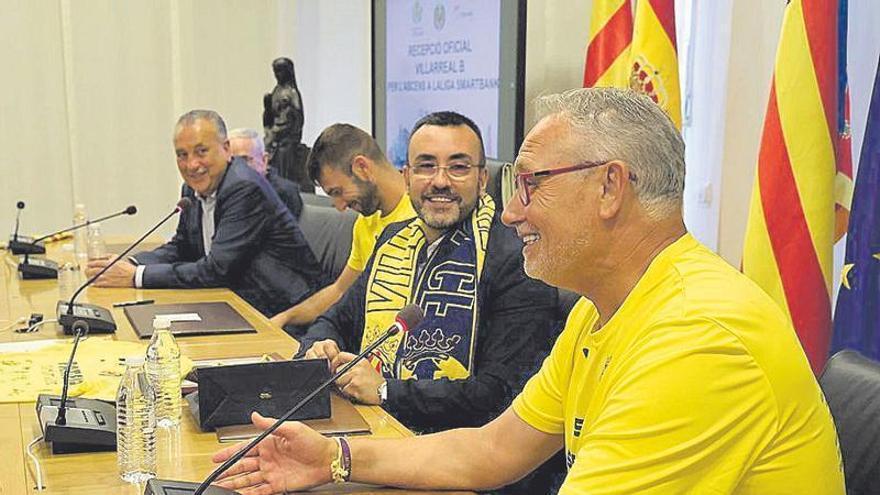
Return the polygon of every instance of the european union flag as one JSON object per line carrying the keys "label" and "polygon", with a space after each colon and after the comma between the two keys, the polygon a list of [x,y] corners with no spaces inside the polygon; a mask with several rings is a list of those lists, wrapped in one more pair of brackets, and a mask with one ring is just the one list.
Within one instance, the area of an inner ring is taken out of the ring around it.
{"label": "european union flag", "polygon": [[849,222],[845,262],[835,313],[832,343],[832,353],[845,348],[854,349],[875,360],[880,360],[880,70],[875,79],[856,179]]}

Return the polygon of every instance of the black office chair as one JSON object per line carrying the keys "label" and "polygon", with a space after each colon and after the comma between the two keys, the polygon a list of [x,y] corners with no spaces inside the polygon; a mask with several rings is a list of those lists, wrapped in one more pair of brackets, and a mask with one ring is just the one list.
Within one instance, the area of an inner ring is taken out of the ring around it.
{"label": "black office chair", "polygon": [[870,360],[851,350],[844,350],[837,353],[829,359],[820,378],[820,383],[831,411],[837,431],[844,465],[847,493],[851,495],[874,494],[880,493],[880,363]]}
{"label": "black office chair", "polygon": [[330,198],[305,193],[301,195],[304,201],[303,211],[299,221],[299,225],[308,243],[327,276],[329,281],[334,281],[342,271],[347,261],[350,251],[352,239],[352,227],[357,217],[356,213],[350,210],[339,212],[333,207]]}

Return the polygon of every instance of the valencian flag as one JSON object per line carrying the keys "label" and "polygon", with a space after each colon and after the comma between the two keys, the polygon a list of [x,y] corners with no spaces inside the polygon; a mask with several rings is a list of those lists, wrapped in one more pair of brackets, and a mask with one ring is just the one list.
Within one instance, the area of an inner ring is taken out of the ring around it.
{"label": "valencian flag", "polygon": [[844,348],[854,349],[875,360],[880,360],[880,193],[880,121],[880,70],[874,84],[860,159],[847,238],[845,265],[843,269],[834,320],[833,352]]}
{"label": "valencian flag", "polygon": [[794,325],[814,372],[820,372],[827,357],[831,330],[832,251],[835,228],[835,178],[837,174],[836,151],[839,136],[838,127],[838,0],[790,0],[785,9],[761,141],[744,245],[743,270],[780,304]]}
{"label": "valencian flag", "polygon": [[589,42],[586,59],[584,82],[584,87],[605,86],[631,88],[647,94],[665,110],[680,130],[681,127],[681,110],[675,25],[674,0],[635,0],[635,15],[633,19],[631,0],[594,0]]}
{"label": "valencian flag", "polygon": [[590,26],[590,37],[587,51],[584,78],[584,87],[628,87],[631,68],[629,55],[633,32],[632,6],[629,0],[594,0]]}

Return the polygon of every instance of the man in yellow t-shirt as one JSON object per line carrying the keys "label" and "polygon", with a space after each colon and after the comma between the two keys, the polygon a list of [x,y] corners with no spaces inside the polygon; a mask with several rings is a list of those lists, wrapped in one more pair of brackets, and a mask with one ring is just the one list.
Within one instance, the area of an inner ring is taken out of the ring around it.
{"label": "man in yellow t-shirt", "polygon": [[337,123],[326,128],[315,141],[307,162],[310,177],[332,198],[335,207],[339,210],[351,209],[360,214],[354,224],[351,251],[346,266],[334,282],[305,300],[271,318],[272,322],[280,326],[291,325],[302,327],[309,325],[342,297],[364,270],[378,238],[387,225],[414,218],[416,214],[406,192],[406,186],[403,176],[387,159],[373,138],[366,132],[349,124]]}
{"label": "man in yellow t-shirt", "polygon": [[[286,424],[226,473],[223,485],[235,489],[259,485],[266,493],[307,488],[339,477],[330,464],[345,468],[344,480],[421,489],[491,489],[519,478],[560,449],[565,449],[569,468],[559,494],[796,494],[835,495],[846,493],[834,422],[786,314],[764,292],[687,233],[681,212],[684,183],[684,143],[674,125],[656,104],[641,93],[609,88],[590,88],[541,98],[548,112],[524,140],[515,164],[516,192],[506,206],[503,219],[522,238],[526,274],[585,296],[570,314],[566,327],[541,369],[503,414],[482,428],[451,430],[433,435],[396,440],[354,439],[344,442],[348,449],[300,424]],[[255,414],[254,423],[265,429],[272,421]],[[222,462],[236,450],[230,447],[214,457]]]}
{"label": "man in yellow t-shirt", "polygon": [[535,429],[554,435],[564,435],[568,473],[564,493],[843,493],[835,433],[828,410],[795,335],[780,308],[751,281],[685,233],[656,256],[616,312],[605,321],[592,303],[582,298],[570,314],[567,325],[542,369],[512,405],[517,416]]}

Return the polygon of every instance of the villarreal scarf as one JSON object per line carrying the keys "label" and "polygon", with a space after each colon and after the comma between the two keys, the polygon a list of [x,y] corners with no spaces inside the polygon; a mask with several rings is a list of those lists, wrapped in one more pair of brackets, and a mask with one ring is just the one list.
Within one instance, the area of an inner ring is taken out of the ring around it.
{"label": "villarreal scarf", "polygon": [[473,363],[475,336],[479,320],[477,299],[479,282],[484,263],[490,229],[495,212],[495,203],[489,195],[483,194],[470,218],[443,235],[434,250],[428,249],[421,219],[416,218],[385,242],[376,247],[368,279],[365,304],[365,326],[361,346],[362,350],[379,337],[393,322],[398,311],[410,303],[417,303],[426,315],[420,324],[405,334],[398,334],[390,338],[370,356],[371,365],[386,377],[404,379],[463,379],[470,375]]}

